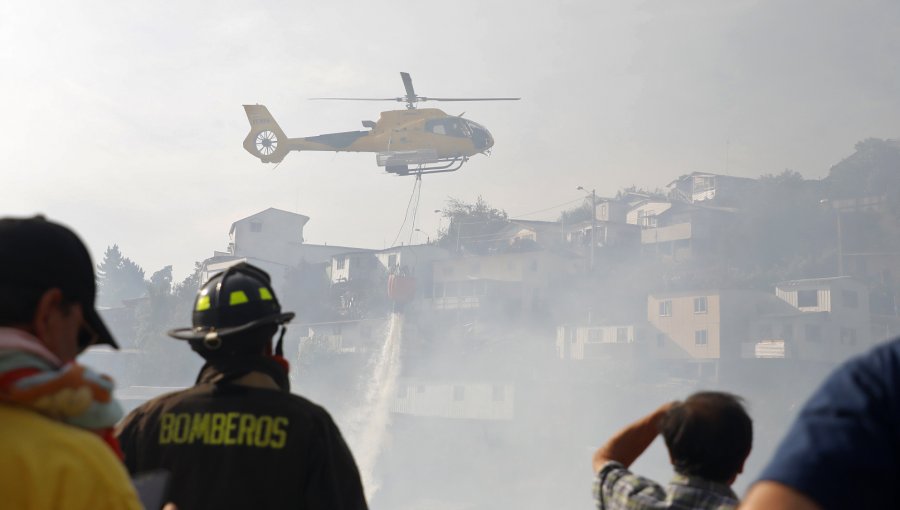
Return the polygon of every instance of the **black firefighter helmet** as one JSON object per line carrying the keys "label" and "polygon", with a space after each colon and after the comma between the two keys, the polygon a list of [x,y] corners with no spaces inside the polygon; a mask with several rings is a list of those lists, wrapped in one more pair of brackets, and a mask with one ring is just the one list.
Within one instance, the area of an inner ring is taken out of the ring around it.
{"label": "black firefighter helmet", "polygon": [[294,318],[294,312],[283,312],[272,288],[270,277],[265,271],[246,263],[239,263],[214,276],[201,287],[195,300],[192,317],[193,327],[173,329],[168,332],[170,337],[193,342],[202,341],[206,348],[215,349],[221,345],[222,339],[266,324],[283,324]]}

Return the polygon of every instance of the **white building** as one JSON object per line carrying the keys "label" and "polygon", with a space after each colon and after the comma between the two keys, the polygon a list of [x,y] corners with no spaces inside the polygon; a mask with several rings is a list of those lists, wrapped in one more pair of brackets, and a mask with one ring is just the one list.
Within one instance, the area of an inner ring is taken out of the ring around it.
{"label": "white building", "polygon": [[512,420],[515,416],[515,386],[509,382],[438,381],[421,379],[400,379],[397,386],[397,393],[391,405],[392,413],[414,416],[494,421],[501,420]]}
{"label": "white building", "polygon": [[288,269],[299,267],[301,263],[330,265],[333,255],[340,252],[345,252],[352,249],[344,246],[313,245],[304,243],[304,228],[310,217],[274,208],[270,208],[236,221],[230,227],[228,250],[224,252],[216,251],[213,257],[207,259],[201,264],[201,282],[205,282],[213,276],[233,265],[245,261],[266,271],[272,279],[272,284],[277,294],[283,294]]}

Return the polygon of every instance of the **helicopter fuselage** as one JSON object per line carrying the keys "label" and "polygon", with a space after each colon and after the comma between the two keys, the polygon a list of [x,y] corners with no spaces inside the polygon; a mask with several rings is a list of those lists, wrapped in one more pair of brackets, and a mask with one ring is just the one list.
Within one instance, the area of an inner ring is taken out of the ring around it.
{"label": "helicopter fuselage", "polygon": [[479,153],[486,153],[494,144],[493,138],[487,129],[475,122],[461,117],[451,116],[439,109],[432,108],[388,111],[382,112],[377,123],[364,122],[371,130],[332,133],[300,138],[287,138],[264,106],[260,105],[244,105],[252,129],[243,143],[245,149],[265,163],[278,163],[291,151],[376,152],[380,166],[387,166],[391,172],[391,161],[400,161],[399,165],[412,164],[426,164],[467,158]]}

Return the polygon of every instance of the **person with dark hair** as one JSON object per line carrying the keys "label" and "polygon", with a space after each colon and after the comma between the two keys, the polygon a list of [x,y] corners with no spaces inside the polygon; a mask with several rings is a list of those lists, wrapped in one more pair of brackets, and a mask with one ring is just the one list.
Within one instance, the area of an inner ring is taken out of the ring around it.
{"label": "person with dark hair", "polygon": [[[168,335],[188,342],[191,348],[206,361],[193,387],[153,399],[132,412],[120,425],[118,431],[128,469],[134,474],[161,469],[171,471],[170,498],[181,510],[227,508],[280,509],[286,508],[360,510],[367,507],[357,466],[335,423],[325,409],[289,391],[288,364],[281,355],[285,324],[294,317],[294,312],[283,312],[271,287],[269,275],[255,266],[241,262],[216,275],[202,286],[193,304],[192,327],[172,330]],[[280,328],[282,332],[273,353],[272,338]]]}
{"label": "person with dark hair", "polygon": [[142,508],[125,469],[117,455],[121,453],[112,432],[123,411],[112,397],[113,381],[75,362],[76,356],[93,344],[102,343],[118,347],[94,307],[96,290],[93,266],[87,250],[75,233],[63,226],[40,217],[23,219],[0,218],[0,496],[3,508],[56,509],[137,509]]}
{"label": "person with dark hair", "polygon": [[900,493],[893,484],[900,478],[900,339],[895,339],[841,365],[829,376],[805,404],[757,482],[751,487],[741,508],[753,510],[881,509],[900,508]]}
{"label": "person with dark hair", "polygon": [[[692,395],[685,401],[668,403],[621,430],[596,451],[593,458],[593,468],[595,473],[594,498],[599,510],[677,509],[735,509],[740,501],[730,487],[741,472],[752,445],[752,423],[743,406],[740,398],[730,394],[717,392],[700,392]],[[664,487],[651,480],[631,473],[628,468],[650,445],[657,435],[662,435],[676,474],[668,486]]]}

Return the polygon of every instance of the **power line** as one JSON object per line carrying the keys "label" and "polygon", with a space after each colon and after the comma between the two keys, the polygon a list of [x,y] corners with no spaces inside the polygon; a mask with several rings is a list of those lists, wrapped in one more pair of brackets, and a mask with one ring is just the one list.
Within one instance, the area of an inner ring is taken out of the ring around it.
{"label": "power line", "polygon": [[542,209],[526,213],[513,216],[511,215],[509,217],[513,219],[531,215],[550,210],[580,201],[584,201],[585,200],[582,198],[572,200]]}

